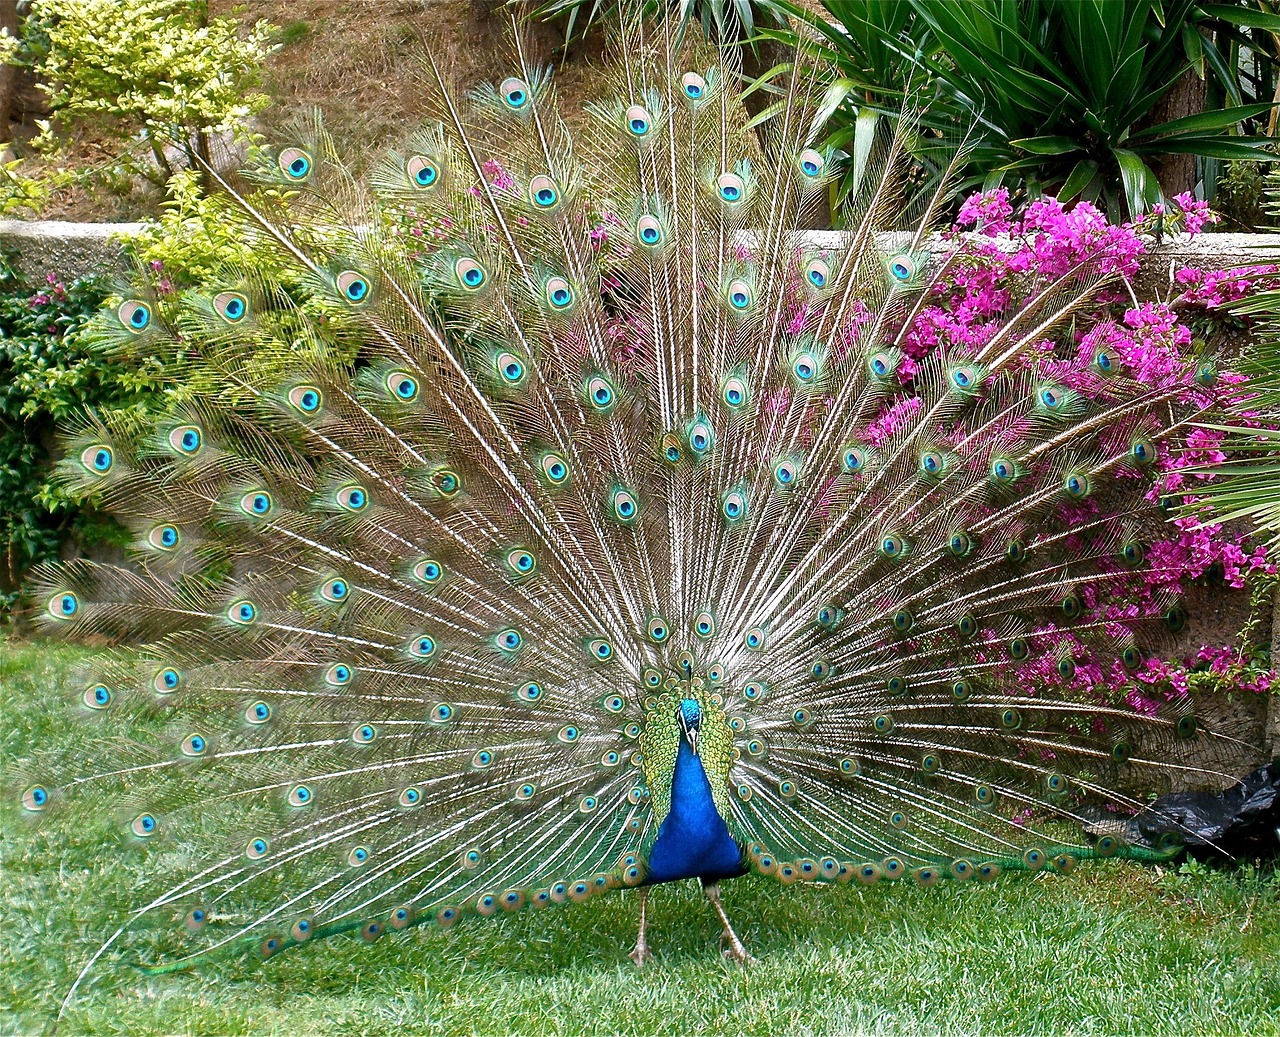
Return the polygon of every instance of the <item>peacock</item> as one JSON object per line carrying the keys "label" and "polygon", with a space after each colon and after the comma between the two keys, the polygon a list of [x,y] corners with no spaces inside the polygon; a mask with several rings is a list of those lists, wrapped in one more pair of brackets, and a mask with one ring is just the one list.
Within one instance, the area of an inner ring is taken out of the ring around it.
{"label": "peacock", "polygon": [[1227,784],[1218,750],[1234,739],[1208,728],[1185,698],[1147,709],[1080,676],[1087,662],[1128,672],[1187,618],[1174,596],[1116,612],[1128,580],[1161,565],[1143,546],[1160,534],[1160,464],[1213,401],[1213,365],[1190,360],[1174,379],[1146,379],[1105,346],[1080,359],[1081,334],[1119,284],[1113,272],[1076,265],[1004,312],[982,343],[947,342],[909,356],[907,336],[964,260],[937,232],[949,210],[951,170],[925,193],[910,153],[921,131],[908,113],[877,144],[841,210],[850,230],[831,241],[802,231],[836,195],[837,157],[816,135],[822,91],[797,65],[763,113],[748,114],[736,55],[660,30],[627,32],[584,113],[560,115],[549,70],[532,64],[517,36],[508,75],[464,93],[432,62],[423,67],[431,120],[359,177],[341,161],[318,119],[305,119],[282,145],[256,149],[240,174],[209,168],[256,260],[174,293],[145,268],[94,321],[100,349],[166,355],[178,374],[165,416],[87,414],[69,430],[57,477],[133,532],[123,562],[75,560],[40,568],[32,583],[37,623],[64,636],[113,645],[66,695],[86,737],[74,753],[31,752],[10,801],[33,824],[62,812],[101,836],[105,852],[155,855],[181,878],[145,895],[94,956],[141,932],[153,973],[247,951],[265,958],[339,932],[366,939],[636,890],[640,923],[632,961],[650,962],[645,896],[654,885],[697,878],[722,927],[725,954],[750,961],[721,901],[721,883],[749,872],[791,884],[986,881],[1004,872],[1068,872],[1082,859],[1166,860],[1177,842],[1131,843],[1122,822],[1170,784]]}

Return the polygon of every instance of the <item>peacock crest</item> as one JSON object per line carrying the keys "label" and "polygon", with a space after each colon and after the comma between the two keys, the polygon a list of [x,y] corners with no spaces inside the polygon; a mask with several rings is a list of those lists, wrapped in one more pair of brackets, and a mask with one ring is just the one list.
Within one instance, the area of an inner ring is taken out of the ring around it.
{"label": "peacock crest", "polygon": [[74,760],[36,760],[16,797],[25,817],[65,811],[112,845],[156,859],[156,884],[107,944],[143,930],[160,971],[246,948],[265,956],[338,931],[362,936],[583,899],[620,887],[699,876],[723,919],[716,882],[747,871],[792,881],[967,880],[1117,854],[1158,858],[1169,851],[1080,836],[1090,806],[1132,811],[1173,774],[1200,775],[1215,737],[1180,700],[1152,712],[1114,701],[1076,673],[1090,662],[1134,670],[1180,614],[1174,597],[1117,614],[1106,596],[1149,567],[1154,462],[1210,401],[1197,366],[1151,382],[1104,350],[1081,362],[1076,335],[1115,271],[1072,268],[993,321],[984,339],[909,350],[926,308],[963,261],[930,236],[947,207],[945,190],[903,221],[904,135],[885,141],[848,210],[850,232],[829,248],[800,233],[832,186],[833,157],[813,143],[814,87],[796,72],[771,120],[749,128],[732,56],[682,48],[665,35],[620,46],[583,132],[573,138],[556,110],[553,78],[518,54],[510,74],[463,95],[428,70],[435,120],[358,182],[314,121],[236,178],[218,176],[261,265],[168,298],[139,283],[96,321],[104,350],[170,343],[184,368],[173,411],[159,420],[85,417],[69,434],[60,476],[135,532],[127,564],[75,561],[39,572],[39,621],[71,637],[107,637],[121,647],[69,695],[94,738]]}

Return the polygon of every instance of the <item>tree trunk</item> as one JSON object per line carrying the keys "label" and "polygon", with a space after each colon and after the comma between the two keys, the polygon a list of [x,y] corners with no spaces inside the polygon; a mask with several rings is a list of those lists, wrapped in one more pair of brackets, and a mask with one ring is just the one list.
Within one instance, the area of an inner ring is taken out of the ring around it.
{"label": "tree trunk", "polygon": [[[1187,70],[1168,93],[1158,101],[1140,127],[1144,128],[1203,112],[1206,104],[1206,84],[1191,70]],[[1149,164],[1157,179],[1166,198],[1185,192],[1194,191],[1197,181],[1196,156],[1188,154],[1172,154],[1152,159]]]}
{"label": "tree trunk", "polygon": [[[13,129],[11,116],[14,105],[17,80],[17,67],[5,64],[0,66],[0,144],[4,145],[0,152],[0,162],[12,161],[14,157],[11,146]],[[18,0],[0,0],[0,28],[7,30],[9,36],[16,38],[20,35],[21,19],[18,10]]]}

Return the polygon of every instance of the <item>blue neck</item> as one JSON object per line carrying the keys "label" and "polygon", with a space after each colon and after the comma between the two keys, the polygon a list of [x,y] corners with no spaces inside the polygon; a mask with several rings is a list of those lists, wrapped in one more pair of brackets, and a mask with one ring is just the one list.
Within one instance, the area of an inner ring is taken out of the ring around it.
{"label": "blue neck", "polygon": [[645,882],[649,884],[696,877],[711,881],[743,874],[742,852],[715,807],[710,785],[699,757],[695,756],[685,740],[681,738],[673,776],[670,811],[661,824],[649,856]]}

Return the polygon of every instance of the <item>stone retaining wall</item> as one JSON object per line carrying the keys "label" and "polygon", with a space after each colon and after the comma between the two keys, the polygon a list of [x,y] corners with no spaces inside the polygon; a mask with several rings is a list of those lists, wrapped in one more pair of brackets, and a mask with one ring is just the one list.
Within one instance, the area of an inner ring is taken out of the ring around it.
{"label": "stone retaining wall", "polygon": [[[51,272],[65,283],[89,273],[120,273],[126,268],[119,237],[140,231],[142,223],[101,224],[0,220],[0,247],[15,253],[17,270],[36,282]],[[1184,265],[1211,269],[1280,261],[1280,234],[1207,234],[1196,237],[1171,239],[1150,247],[1141,271],[1131,287],[1139,299],[1166,299],[1177,294],[1173,274]],[[1193,653],[1199,644],[1229,644],[1248,615],[1247,593],[1195,586],[1188,598],[1189,626],[1169,654],[1177,656]],[[1228,726],[1250,727],[1258,733],[1250,739],[1269,747],[1271,757],[1280,754],[1280,695],[1271,695],[1267,703],[1240,700],[1220,703],[1212,711]],[[839,246],[842,234],[832,231],[814,231],[805,235],[816,244]],[[1280,664],[1280,600],[1273,616],[1272,658]]]}

